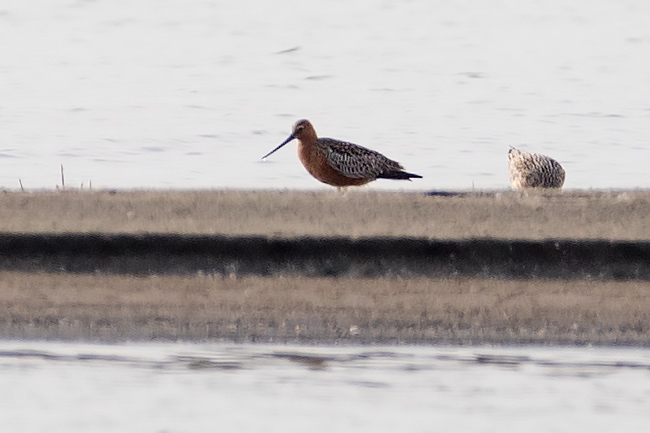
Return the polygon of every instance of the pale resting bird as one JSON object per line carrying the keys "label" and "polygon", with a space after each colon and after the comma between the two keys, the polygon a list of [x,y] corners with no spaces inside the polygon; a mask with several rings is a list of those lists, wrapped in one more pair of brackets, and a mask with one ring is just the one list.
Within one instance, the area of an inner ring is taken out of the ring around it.
{"label": "pale resting bird", "polygon": [[534,188],[552,188],[559,189],[563,186],[565,179],[565,172],[561,165],[555,160],[547,156],[539,154],[521,151],[511,146],[508,155],[508,164],[510,181],[513,189],[518,190],[522,190]]}
{"label": "pale resting bird", "polygon": [[291,135],[277,147],[261,159],[265,159],[286,144],[294,139],[298,139],[298,155],[305,168],[313,177],[322,182],[337,187],[360,186],[380,178],[386,179],[409,180],[413,178],[421,178],[422,176],[404,171],[401,164],[388,158],[377,152],[352,143],[326,138],[319,138],[312,124],[307,120],[303,119],[296,122],[293,126]]}

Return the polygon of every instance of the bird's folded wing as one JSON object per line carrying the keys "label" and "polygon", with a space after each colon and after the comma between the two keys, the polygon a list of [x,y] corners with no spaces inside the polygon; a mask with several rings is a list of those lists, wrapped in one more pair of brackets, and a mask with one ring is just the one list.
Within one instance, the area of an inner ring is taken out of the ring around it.
{"label": "bird's folded wing", "polygon": [[335,140],[331,140],[326,147],[326,155],[329,165],[343,175],[352,178],[364,178],[373,179],[387,171],[401,170],[402,166],[398,163],[387,158],[381,154],[372,150],[350,143]]}

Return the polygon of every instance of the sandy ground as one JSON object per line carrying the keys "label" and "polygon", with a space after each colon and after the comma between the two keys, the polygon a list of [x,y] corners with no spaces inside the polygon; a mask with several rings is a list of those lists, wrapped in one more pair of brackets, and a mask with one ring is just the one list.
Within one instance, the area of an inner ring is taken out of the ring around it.
{"label": "sandy ground", "polygon": [[383,279],[344,279],[292,277],[268,278],[256,277],[244,278],[157,276],[145,277],[0,273],[0,336],[15,338],[45,338],[114,340],[137,339],[176,339],[331,343],[335,342],[442,343],[480,344],[489,343],[593,344],[650,345],[650,282],[537,281],[449,278]]}
{"label": "sandy ground", "polygon": [[[156,275],[138,276],[59,272],[17,272],[0,270],[0,336],[7,338],[43,338],[104,340],[145,339],[182,339],[247,341],[464,343],[620,344],[650,346],[650,282],[642,280],[539,279],[471,278],[455,275],[430,277],[327,278],[286,275],[267,277],[228,275]],[[361,238],[370,237],[395,238],[409,237],[448,240],[481,238],[543,240],[548,239],[649,241],[650,237],[650,193],[642,191],[622,192],[566,192],[561,194],[475,193],[449,197],[352,191],[347,193],[209,191],[199,192],[120,192],[0,193],[0,234],[97,233],[219,235],[298,239],[304,236]]]}
{"label": "sandy ground", "polygon": [[329,192],[260,192],[238,191],[118,192],[8,193],[0,194],[0,232],[37,233],[95,232],[100,233],[161,233],[255,235],[275,237],[327,236],[364,237],[384,236],[441,239],[463,239],[480,237],[535,240],[553,238],[578,239],[650,240],[650,191],[604,192],[581,191],[543,194],[537,193],[527,194],[514,192],[472,193],[450,197],[428,196],[424,193],[388,193],[353,190],[342,194],[333,190]]}

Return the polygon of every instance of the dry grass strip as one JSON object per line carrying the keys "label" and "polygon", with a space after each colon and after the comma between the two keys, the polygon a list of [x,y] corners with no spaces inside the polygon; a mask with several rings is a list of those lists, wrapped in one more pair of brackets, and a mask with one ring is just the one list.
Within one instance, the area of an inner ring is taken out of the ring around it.
{"label": "dry grass strip", "polygon": [[0,193],[0,232],[25,233],[152,233],[223,234],[231,236],[316,237],[339,236],[356,238],[377,236],[443,239],[491,238],[536,240],[553,238],[574,239],[650,240],[650,191],[605,192],[601,191],[568,191],[558,194],[505,192],[489,193],[469,193],[463,196],[434,197],[421,193],[395,193],[366,191],[361,190],[340,194],[335,191],[316,192],[268,191],[153,191]]}
{"label": "dry grass strip", "polygon": [[650,282],[522,281],[453,278],[437,279],[339,279],[292,277],[266,278],[255,277],[235,279],[200,275],[189,277],[141,277],[0,272],[0,337],[25,339],[138,340],[162,339],[300,342],[319,343],[348,342],[355,343],[394,342],[412,343],[513,344],[518,343],[636,345],[650,346]]}

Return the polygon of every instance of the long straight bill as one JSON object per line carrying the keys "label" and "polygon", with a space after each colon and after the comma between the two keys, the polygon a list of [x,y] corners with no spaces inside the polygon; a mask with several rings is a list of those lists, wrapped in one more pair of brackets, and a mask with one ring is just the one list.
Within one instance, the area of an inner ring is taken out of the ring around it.
{"label": "long straight bill", "polygon": [[281,148],[286,144],[296,138],[294,137],[296,136],[290,135],[287,139],[270,152],[263,157],[262,156],[262,160],[264,160],[269,156]]}

